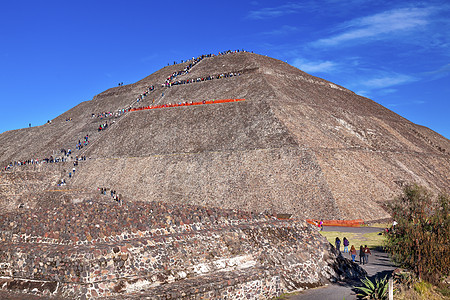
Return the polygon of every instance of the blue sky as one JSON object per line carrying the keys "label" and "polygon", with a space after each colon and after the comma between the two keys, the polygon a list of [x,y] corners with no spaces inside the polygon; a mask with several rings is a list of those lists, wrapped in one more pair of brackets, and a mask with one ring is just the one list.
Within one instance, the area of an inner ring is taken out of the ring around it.
{"label": "blue sky", "polygon": [[446,1],[380,1],[376,0],[274,1],[114,1],[26,1],[2,1],[0,12],[0,98],[2,110],[0,121],[0,132],[42,124],[76,105],[121,82],[127,84],[135,82],[172,62],[206,53],[230,49],[245,49],[285,61],[313,75],[329,80],[376,101],[415,123],[426,126],[450,139],[450,3]]}

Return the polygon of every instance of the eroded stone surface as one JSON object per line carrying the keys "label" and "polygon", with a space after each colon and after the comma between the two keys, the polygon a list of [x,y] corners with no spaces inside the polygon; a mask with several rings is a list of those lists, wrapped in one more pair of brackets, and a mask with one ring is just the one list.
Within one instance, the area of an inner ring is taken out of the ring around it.
{"label": "eroded stone surface", "polygon": [[274,216],[237,211],[186,205],[176,205],[159,202],[133,202],[122,205],[101,198],[96,200],[87,200],[77,203],[68,203],[50,208],[42,207],[20,213],[5,213],[1,219],[0,275],[4,278],[0,286],[4,289],[21,290],[42,295],[56,295],[69,298],[93,297],[106,296],[138,298],[144,295],[156,298],[171,294],[173,298],[232,295],[236,298],[270,298],[284,292],[323,284],[332,278],[360,275],[361,269],[345,260],[339,260],[327,241],[317,233],[316,228],[298,220],[278,220]]}

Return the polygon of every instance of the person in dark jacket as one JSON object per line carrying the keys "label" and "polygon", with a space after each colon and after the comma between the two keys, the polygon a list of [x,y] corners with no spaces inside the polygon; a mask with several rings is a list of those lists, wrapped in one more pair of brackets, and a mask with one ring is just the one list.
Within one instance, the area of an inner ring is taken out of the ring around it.
{"label": "person in dark jacket", "polygon": [[340,248],[341,240],[340,241],[339,237],[336,237],[335,241],[335,245],[336,249],[340,252]]}
{"label": "person in dark jacket", "polygon": [[365,262],[364,252],[364,248],[362,244],[360,247],[359,253],[360,259],[360,264],[364,264]]}

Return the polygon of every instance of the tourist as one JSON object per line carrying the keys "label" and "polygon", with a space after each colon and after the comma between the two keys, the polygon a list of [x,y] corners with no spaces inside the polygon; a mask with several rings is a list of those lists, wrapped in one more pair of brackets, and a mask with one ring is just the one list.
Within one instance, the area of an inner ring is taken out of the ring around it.
{"label": "tourist", "polygon": [[348,250],[349,242],[347,238],[345,236],[343,239],[344,251],[344,253],[348,253],[349,252]]}
{"label": "tourist", "polygon": [[336,240],[334,242],[335,247],[336,245],[336,250],[340,252],[341,252],[341,241],[338,236],[337,238],[336,236]]}
{"label": "tourist", "polygon": [[355,262],[355,260],[357,252],[354,246],[355,245],[352,245],[350,251],[349,255],[350,254],[352,258],[352,261]]}
{"label": "tourist", "polygon": [[361,245],[360,248],[359,252],[360,260],[360,264],[365,264],[364,249],[363,245]]}
{"label": "tourist", "polygon": [[[323,231],[323,221],[322,219],[319,223],[320,231]],[[214,103],[214,100],[213,101]]]}
{"label": "tourist", "polygon": [[340,247],[341,241],[338,236],[337,238],[336,236],[335,243],[336,248],[340,253]]}
{"label": "tourist", "polygon": [[395,228],[398,223],[394,220],[393,222],[392,229],[395,234]]}
{"label": "tourist", "polygon": [[365,263],[368,263],[369,256],[371,253],[370,249],[366,246],[368,245],[365,245],[363,250],[364,254]]}

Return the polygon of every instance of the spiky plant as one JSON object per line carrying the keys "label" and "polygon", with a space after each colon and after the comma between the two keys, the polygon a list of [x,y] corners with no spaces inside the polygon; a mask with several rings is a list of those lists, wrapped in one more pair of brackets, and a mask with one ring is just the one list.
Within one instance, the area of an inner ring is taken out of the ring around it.
{"label": "spiky plant", "polygon": [[361,291],[362,292],[356,295],[360,297],[363,299],[367,299],[380,300],[387,299],[388,283],[387,277],[386,275],[383,279],[379,280],[380,279],[375,279],[375,282],[373,282],[366,277],[366,278],[361,280],[363,284],[363,286],[359,287],[354,287],[357,289]]}

